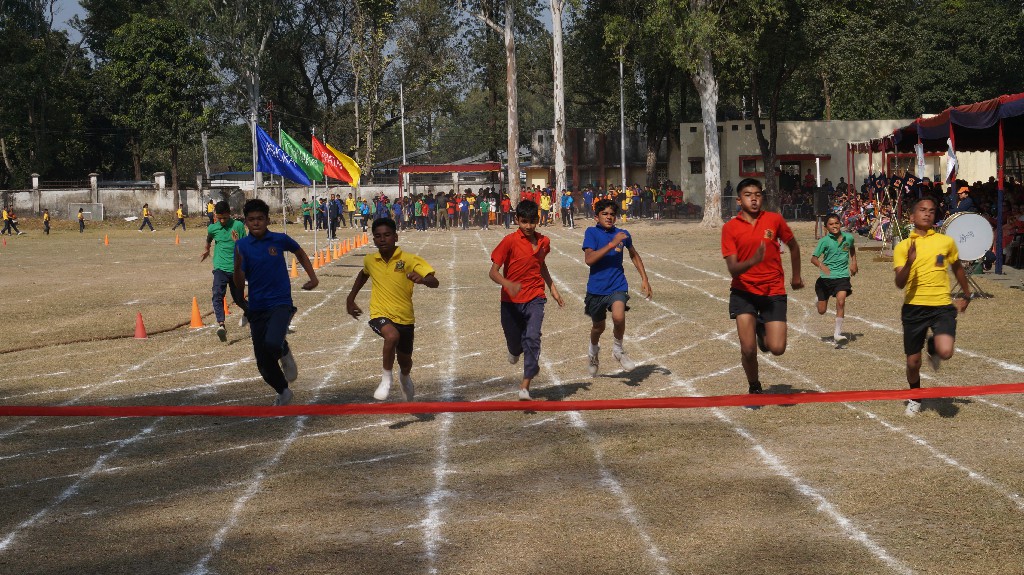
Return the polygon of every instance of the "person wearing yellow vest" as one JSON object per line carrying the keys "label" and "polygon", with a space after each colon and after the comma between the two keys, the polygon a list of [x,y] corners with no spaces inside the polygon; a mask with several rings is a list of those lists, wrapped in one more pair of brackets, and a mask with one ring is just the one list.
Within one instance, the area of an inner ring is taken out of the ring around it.
{"label": "person wearing yellow vest", "polygon": [[77,215],[77,219],[80,233],[84,233],[85,226],[84,217],[84,208],[79,208]]}
{"label": "person wearing yellow vest", "polygon": [[214,223],[215,215],[215,203],[211,197],[208,201],[206,208],[206,212],[208,219],[209,226]]}
{"label": "person wearing yellow vest", "polygon": [[151,232],[156,232],[150,220],[152,214],[148,206],[148,203],[144,203],[141,212],[142,222],[138,230],[140,233],[144,227],[148,226]]}
{"label": "person wearing yellow vest", "polygon": [[43,217],[44,233],[49,236],[50,230],[50,215],[48,209],[44,209],[43,213]]}
{"label": "person wearing yellow vest", "polygon": [[372,330],[384,339],[382,354],[382,378],[373,395],[379,402],[387,399],[393,379],[393,369],[396,357],[400,368],[400,382],[407,402],[414,399],[414,386],[411,376],[415,321],[412,296],[415,285],[424,285],[430,288],[436,288],[440,285],[433,268],[421,257],[404,251],[396,245],[398,240],[397,224],[389,216],[375,219],[371,227],[373,241],[379,252],[366,254],[363,260],[363,269],[358,273],[346,301],[346,311],[357,320],[362,313],[355,300],[359,292],[368,280],[372,280],[369,324]]}
{"label": "person wearing yellow vest", "polygon": [[177,220],[176,224],[172,228],[172,232],[180,225],[183,231],[186,229],[183,209],[183,205],[180,203],[176,211],[176,216]]}
{"label": "person wearing yellow vest", "polygon": [[[894,248],[893,261],[896,287],[904,290],[904,303],[902,307],[903,340],[906,357],[906,378],[911,389],[920,388],[920,370],[922,362],[922,348],[926,343],[929,361],[934,369],[939,369],[942,360],[951,358],[954,352],[957,314],[965,312],[971,297],[971,290],[956,245],[951,237],[935,232],[933,226],[936,214],[936,201],[928,196],[916,201],[911,208],[910,220],[914,228],[911,234]],[[951,298],[947,269],[952,269],[964,295],[954,303]],[[905,414],[912,417],[922,410],[922,399],[910,399],[907,404]],[[929,328],[933,334],[926,339]]]}

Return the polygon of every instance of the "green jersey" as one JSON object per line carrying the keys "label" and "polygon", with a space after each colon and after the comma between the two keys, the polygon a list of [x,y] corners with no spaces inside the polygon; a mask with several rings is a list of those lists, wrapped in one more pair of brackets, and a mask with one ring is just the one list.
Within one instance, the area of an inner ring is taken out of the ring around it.
{"label": "green jersey", "polygon": [[309,202],[304,202],[301,204],[302,216],[310,216],[312,212],[312,204]]}
{"label": "green jersey", "polygon": [[840,232],[837,238],[828,233],[820,239],[812,255],[818,259],[829,268],[830,274],[826,275],[822,272],[820,276],[827,279],[846,278],[850,277],[849,266],[850,253],[854,246],[854,237],[849,232]]}
{"label": "green jersey", "polygon": [[219,222],[209,225],[207,230],[208,236],[206,240],[215,242],[213,253],[213,267],[231,274],[234,270],[234,257],[235,241],[246,235],[246,228],[242,222],[232,219],[226,227]]}

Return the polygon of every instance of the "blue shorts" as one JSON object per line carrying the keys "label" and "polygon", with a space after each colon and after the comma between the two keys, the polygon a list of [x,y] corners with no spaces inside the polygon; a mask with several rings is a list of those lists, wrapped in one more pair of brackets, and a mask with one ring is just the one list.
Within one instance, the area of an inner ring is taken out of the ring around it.
{"label": "blue shorts", "polygon": [[[595,323],[599,323],[605,321],[608,312],[611,308],[613,303],[620,301],[627,304],[630,297],[628,293],[624,291],[617,291],[610,294],[602,295],[587,293],[584,300],[585,308],[585,315],[590,316]],[[629,311],[630,307],[626,305],[625,310]]]}

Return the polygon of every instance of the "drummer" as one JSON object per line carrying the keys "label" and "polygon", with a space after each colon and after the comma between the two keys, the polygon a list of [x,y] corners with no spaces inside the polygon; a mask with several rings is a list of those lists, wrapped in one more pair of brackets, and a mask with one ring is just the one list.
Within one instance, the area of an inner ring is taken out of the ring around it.
{"label": "drummer", "polygon": [[[939,369],[941,361],[952,357],[955,344],[957,314],[965,312],[971,297],[971,290],[953,238],[935,231],[933,226],[938,202],[927,196],[915,201],[911,208],[910,220],[915,230],[895,247],[893,257],[896,287],[904,290],[904,302],[901,313],[904,334],[903,338],[906,357],[906,379],[911,389],[920,389],[920,370],[922,362],[922,349],[927,341],[928,360],[934,369]],[[951,268],[964,295],[952,303],[947,268]],[[921,399],[910,399],[906,407],[905,415],[914,416],[922,410]],[[927,337],[930,328],[932,335]]]}

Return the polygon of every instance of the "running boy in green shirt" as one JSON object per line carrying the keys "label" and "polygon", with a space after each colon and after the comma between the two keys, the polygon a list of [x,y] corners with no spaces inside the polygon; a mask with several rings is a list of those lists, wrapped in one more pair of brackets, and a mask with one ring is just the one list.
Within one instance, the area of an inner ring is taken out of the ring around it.
{"label": "running boy in green shirt", "polygon": [[847,339],[842,333],[846,299],[852,292],[850,277],[857,274],[858,269],[853,234],[841,231],[841,217],[835,213],[826,218],[825,226],[828,233],[820,239],[810,259],[811,264],[820,269],[820,275],[815,285],[818,313],[822,315],[827,311],[828,300],[832,297],[836,297],[836,315],[834,333],[834,340],[837,345],[845,343]]}
{"label": "running boy in green shirt", "polygon": [[243,223],[232,218],[230,207],[227,201],[220,201],[215,206],[216,222],[208,226],[205,250],[201,254],[201,262],[211,256],[211,244],[216,243],[213,253],[213,274],[212,297],[213,307],[218,324],[217,334],[222,342],[226,342],[226,335],[224,302],[226,289],[230,290],[233,301],[244,313],[247,309],[243,289],[236,287],[233,281],[235,242],[247,234]]}

